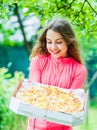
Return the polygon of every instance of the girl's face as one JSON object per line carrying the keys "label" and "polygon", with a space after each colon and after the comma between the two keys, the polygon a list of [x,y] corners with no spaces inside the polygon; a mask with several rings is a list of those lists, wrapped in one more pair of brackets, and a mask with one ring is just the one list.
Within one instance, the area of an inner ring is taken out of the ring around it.
{"label": "girl's face", "polygon": [[47,31],[46,38],[46,44],[48,52],[55,58],[63,57],[67,57],[68,54],[67,53],[68,47],[66,42],[60,34],[60,33],[54,31],[50,29],[50,30]]}

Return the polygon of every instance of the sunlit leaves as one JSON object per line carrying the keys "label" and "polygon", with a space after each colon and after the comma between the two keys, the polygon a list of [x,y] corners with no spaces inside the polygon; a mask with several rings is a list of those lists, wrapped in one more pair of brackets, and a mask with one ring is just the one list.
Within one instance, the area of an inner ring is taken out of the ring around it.
{"label": "sunlit leaves", "polygon": [[[55,17],[60,17],[60,16],[65,18],[69,20],[72,24],[76,32],[78,39],[85,39],[81,46],[85,51],[87,55],[92,53],[88,53],[89,49],[90,51],[91,46],[88,41],[92,38],[95,40],[97,40],[97,1],[95,0],[25,0],[1,0],[3,1],[0,8],[1,8],[2,16],[5,18],[7,18],[10,13],[10,16],[14,10],[11,10],[14,8],[14,3],[16,3],[21,9],[22,11],[22,8],[26,8],[28,10],[23,14],[27,17],[24,18],[27,18],[32,13],[36,15],[40,20],[41,27],[42,26],[44,26],[46,22]],[[93,43],[92,46],[95,46],[97,43],[96,41],[94,45]],[[6,8],[3,7],[7,6],[6,7]],[[11,8],[12,6],[13,8]],[[6,15],[7,13],[8,15]]]}

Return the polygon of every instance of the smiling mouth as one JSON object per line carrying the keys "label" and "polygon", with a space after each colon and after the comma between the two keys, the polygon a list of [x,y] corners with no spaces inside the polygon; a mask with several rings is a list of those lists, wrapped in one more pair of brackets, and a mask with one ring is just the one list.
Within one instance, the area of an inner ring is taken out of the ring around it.
{"label": "smiling mouth", "polygon": [[52,51],[53,54],[57,54],[61,51]]}

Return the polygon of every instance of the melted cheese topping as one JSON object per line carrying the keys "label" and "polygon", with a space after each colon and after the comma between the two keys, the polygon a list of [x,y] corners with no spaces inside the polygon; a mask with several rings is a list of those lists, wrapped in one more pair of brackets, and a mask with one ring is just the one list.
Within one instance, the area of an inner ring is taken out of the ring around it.
{"label": "melted cheese topping", "polygon": [[79,99],[77,95],[72,92],[68,90],[63,89],[58,87],[52,86],[48,86],[42,85],[44,86],[37,86],[39,87],[34,86],[30,87],[24,87],[20,89],[16,96],[16,98],[17,98],[23,102],[23,103],[27,103],[37,107],[42,108],[48,110],[63,112],[68,113],[72,113],[79,112],[83,110],[83,104],[81,100]]}

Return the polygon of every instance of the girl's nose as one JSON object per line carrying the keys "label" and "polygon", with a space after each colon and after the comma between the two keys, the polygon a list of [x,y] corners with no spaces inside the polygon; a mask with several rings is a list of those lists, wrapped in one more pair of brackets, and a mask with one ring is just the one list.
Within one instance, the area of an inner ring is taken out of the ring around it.
{"label": "girl's nose", "polygon": [[52,43],[52,47],[51,45],[52,49],[56,49],[57,47],[55,43]]}

